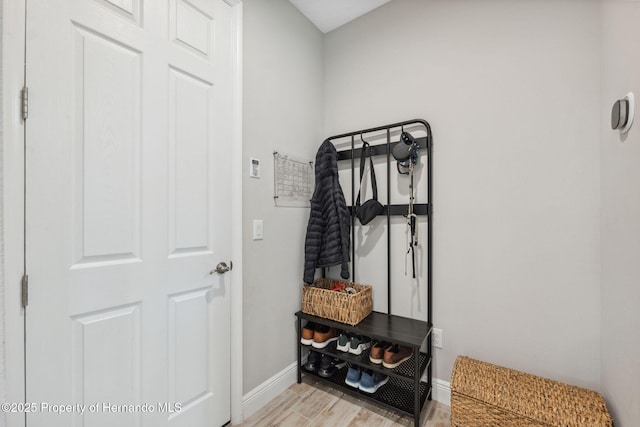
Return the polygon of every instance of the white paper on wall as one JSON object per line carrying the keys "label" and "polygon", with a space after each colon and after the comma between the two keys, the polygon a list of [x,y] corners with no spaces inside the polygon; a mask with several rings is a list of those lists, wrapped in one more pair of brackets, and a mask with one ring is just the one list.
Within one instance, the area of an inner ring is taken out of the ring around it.
{"label": "white paper on wall", "polygon": [[275,205],[281,207],[309,207],[314,189],[314,178],[313,161],[302,159],[282,153],[274,151],[274,197]]}

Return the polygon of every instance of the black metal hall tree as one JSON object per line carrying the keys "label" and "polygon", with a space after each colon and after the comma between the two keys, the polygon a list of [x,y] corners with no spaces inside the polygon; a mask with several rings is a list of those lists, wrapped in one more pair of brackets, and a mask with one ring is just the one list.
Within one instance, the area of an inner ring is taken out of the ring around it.
{"label": "black metal hall tree", "polygon": [[[301,382],[302,373],[329,383],[343,391],[413,416],[415,427],[419,425],[421,411],[424,403],[432,398],[432,255],[432,215],[433,211],[432,196],[432,132],[428,122],[421,119],[410,120],[333,136],[326,140],[331,141],[351,139],[351,149],[338,151],[338,161],[351,161],[351,247],[351,262],[352,280],[356,282],[355,247],[355,229],[356,221],[354,213],[355,197],[355,159],[360,157],[362,149],[356,147],[357,140],[373,133],[386,133],[386,143],[371,145],[371,156],[386,156],[387,196],[383,211],[379,214],[387,217],[387,313],[373,312],[359,323],[353,326],[297,311],[298,351],[297,381]],[[391,314],[391,217],[408,214],[408,204],[391,204],[391,190],[390,179],[395,161],[391,154],[394,147],[401,141],[391,141],[397,132],[423,130],[427,136],[415,138],[419,150],[426,150],[427,184],[427,203],[414,204],[414,214],[427,217],[427,322]],[[389,369],[369,362],[369,349],[359,356],[337,351],[335,342],[322,349],[313,350],[389,376],[389,382],[371,395],[345,385],[346,368],[341,370],[331,377],[325,378],[302,368],[303,352],[307,346],[300,343],[303,320],[370,337],[374,340],[388,341],[413,348],[413,356],[397,368]],[[426,353],[421,353],[420,348],[426,339]],[[426,370],[426,382],[420,380]]]}

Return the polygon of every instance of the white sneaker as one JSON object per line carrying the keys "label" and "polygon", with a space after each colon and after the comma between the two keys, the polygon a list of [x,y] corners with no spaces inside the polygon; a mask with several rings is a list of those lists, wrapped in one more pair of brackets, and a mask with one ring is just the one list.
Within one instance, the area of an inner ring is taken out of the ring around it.
{"label": "white sneaker", "polygon": [[349,353],[356,355],[360,355],[365,350],[371,347],[372,342],[371,338],[357,335],[357,336],[352,337],[349,349]]}
{"label": "white sneaker", "polygon": [[352,337],[351,334],[343,333],[339,336],[337,344],[337,351],[348,352],[349,350]]}

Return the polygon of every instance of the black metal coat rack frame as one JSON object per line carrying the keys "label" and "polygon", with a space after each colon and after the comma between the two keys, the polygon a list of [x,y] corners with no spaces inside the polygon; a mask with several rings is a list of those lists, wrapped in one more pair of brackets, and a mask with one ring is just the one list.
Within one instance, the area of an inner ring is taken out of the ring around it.
{"label": "black metal coat rack frame", "polygon": [[400,141],[392,141],[392,134],[415,128],[423,130],[427,136],[416,138],[416,142],[419,150],[426,150],[427,184],[427,203],[414,203],[414,214],[427,216],[427,322],[432,325],[432,279],[433,275],[432,262],[432,215],[433,211],[432,196],[432,176],[433,172],[432,159],[433,138],[430,125],[426,120],[418,119],[405,121],[333,136],[327,139],[332,142],[349,138],[351,142],[350,149],[338,151],[338,161],[351,160],[351,212],[351,262],[352,280],[356,282],[355,247],[355,228],[356,222],[354,211],[356,188],[355,159],[360,157],[362,148],[356,148],[356,138],[366,138],[367,134],[375,133],[379,136],[382,132],[386,133],[386,143],[371,145],[371,156],[386,155],[387,172],[387,191],[385,208],[380,215],[385,215],[387,219],[387,313],[391,314],[391,288],[392,282],[391,271],[391,216],[406,215],[408,211],[408,204],[390,204],[391,198],[390,178],[392,173],[391,166],[395,161],[391,154],[394,146],[400,143]]}
{"label": "black metal coat rack frame", "polygon": [[[298,348],[297,382],[301,382],[304,345],[300,343],[303,320],[370,337],[374,340],[391,342],[412,348],[413,356],[397,369],[389,369],[370,362],[368,349],[361,355],[348,354],[338,350],[334,344],[315,350],[323,355],[349,362],[355,366],[388,376],[388,383],[372,394],[355,389],[345,384],[346,368],[327,378],[312,371],[303,372],[339,388],[345,392],[413,416],[414,426],[420,426],[420,417],[424,403],[432,398],[432,279],[433,275],[432,260],[432,223],[433,203],[432,178],[433,174],[432,161],[432,135],[429,123],[421,118],[338,135],[327,138],[333,144],[342,148],[350,143],[350,148],[338,151],[338,161],[351,160],[352,195],[351,200],[351,256],[352,280],[356,282],[355,249],[355,218],[354,211],[356,188],[355,158],[360,158],[361,149],[356,147],[356,138],[362,137],[386,142],[375,145],[369,142],[372,149],[372,156],[386,155],[387,177],[387,192],[385,208],[380,215],[385,215],[387,220],[387,285],[388,305],[386,314],[374,311],[359,323],[353,326],[306,314],[301,311],[297,312]],[[415,132],[419,130],[427,135],[415,139],[420,150],[426,150],[427,184],[427,204],[414,204],[414,214],[427,216],[427,322],[391,314],[391,216],[408,214],[409,204],[392,205],[390,179],[392,171],[391,167],[395,160],[392,156],[393,147],[400,142],[398,136],[403,131]],[[426,340],[426,353],[420,350]],[[426,383],[420,379],[426,371]],[[384,197],[380,197],[378,202],[383,203]]]}

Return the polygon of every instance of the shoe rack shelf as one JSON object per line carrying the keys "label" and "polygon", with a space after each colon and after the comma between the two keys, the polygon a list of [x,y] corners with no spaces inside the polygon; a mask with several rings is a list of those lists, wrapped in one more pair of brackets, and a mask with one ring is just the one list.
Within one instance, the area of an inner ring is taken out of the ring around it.
{"label": "shoe rack shelf", "polygon": [[[327,140],[343,145],[350,140],[350,148],[338,151],[338,162],[350,161],[351,171],[351,229],[351,280],[356,282],[355,248],[356,228],[359,224],[355,218],[354,211],[356,188],[356,159],[360,158],[362,141],[372,136],[378,140],[386,138],[386,142],[377,144],[370,143],[372,156],[384,156],[386,160],[386,204],[382,195],[379,200],[384,206],[384,210],[378,215],[386,217],[387,257],[387,313],[373,312],[355,326],[345,324],[299,312],[296,313],[298,330],[298,383],[303,374],[313,376],[346,392],[413,416],[415,426],[419,425],[421,411],[424,403],[432,398],[432,287],[433,195],[432,153],[433,139],[429,123],[421,118],[333,136]],[[391,216],[407,216],[409,204],[391,204],[391,175],[396,172],[395,160],[391,154],[395,146],[401,143],[399,135],[403,132],[424,132],[426,136],[415,138],[421,159],[421,167],[426,167],[427,179],[424,184],[427,190],[416,195],[416,201],[426,197],[426,203],[413,203],[413,213],[419,216],[426,216],[427,228],[427,241],[422,243],[426,257],[426,321],[412,319],[391,314],[392,280],[391,249]],[[386,341],[413,348],[413,357],[392,370],[369,362],[369,349],[358,356],[337,350],[335,342],[322,349],[312,348],[314,351],[344,360],[351,364],[389,376],[389,381],[372,394],[366,393],[345,384],[347,368],[342,368],[329,378],[322,377],[316,373],[306,371],[302,366],[303,356],[311,347],[300,343],[303,321],[309,321],[322,325],[326,325],[343,331],[371,337],[373,341]],[[423,345],[427,352],[419,352]]]}
{"label": "shoe rack shelf", "polygon": [[[296,314],[298,321],[298,382],[301,382],[302,374],[309,375],[346,392],[414,417],[415,425],[419,425],[421,409],[431,396],[432,386],[428,381],[421,381],[424,371],[431,366],[431,356],[420,351],[420,347],[430,334],[432,329],[428,322],[377,312],[373,312],[357,325],[352,326],[300,312]],[[369,357],[370,349],[365,350],[359,355],[338,351],[336,341],[323,348],[317,348],[300,343],[303,321],[329,326],[343,331],[371,337],[373,341],[390,341],[413,349],[412,357],[392,370],[370,362]],[[348,366],[343,367],[330,377],[326,378],[303,368],[303,354],[309,350],[313,350],[325,355],[343,360],[351,364],[389,376],[389,382],[373,393],[367,393],[345,384]]]}

